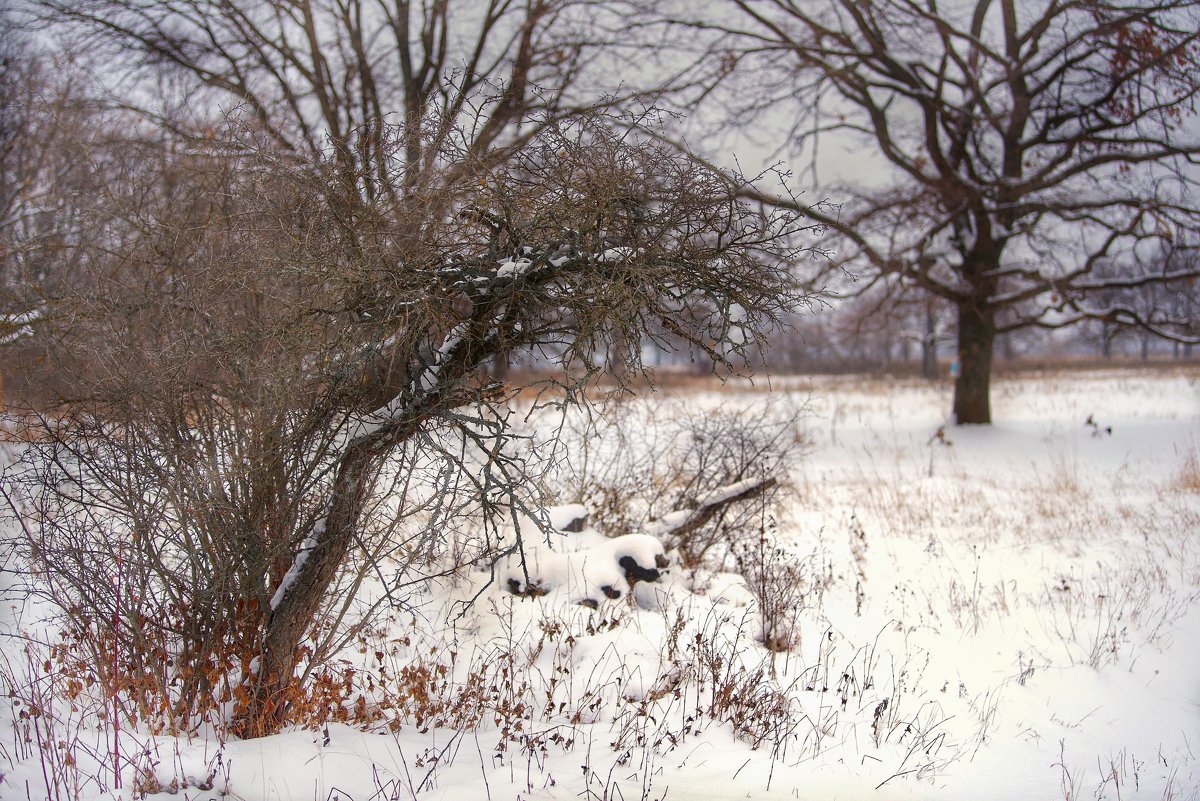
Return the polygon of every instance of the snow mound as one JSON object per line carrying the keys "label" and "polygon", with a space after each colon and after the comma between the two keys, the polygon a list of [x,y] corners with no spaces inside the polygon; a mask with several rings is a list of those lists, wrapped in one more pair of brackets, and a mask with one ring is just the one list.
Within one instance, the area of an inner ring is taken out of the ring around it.
{"label": "snow mound", "polygon": [[513,554],[501,563],[499,575],[502,585],[514,594],[532,596],[566,594],[572,602],[595,607],[606,600],[623,598],[638,581],[654,582],[659,580],[662,571],[668,564],[664,547],[658,539],[650,535],[632,534],[609,539],[591,530],[567,534],[555,530],[548,533],[544,541],[525,547],[524,554]]}

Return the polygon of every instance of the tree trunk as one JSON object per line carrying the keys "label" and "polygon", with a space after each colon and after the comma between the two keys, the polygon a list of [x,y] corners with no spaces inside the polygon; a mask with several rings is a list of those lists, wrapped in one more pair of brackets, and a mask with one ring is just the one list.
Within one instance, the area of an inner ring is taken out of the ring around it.
{"label": "tree trunk", "polygon": [[236,725],[241,737],[256,737],[275,733],[283,724],[290,699],[289,694],[298,662],[299,649],[353,541],[365,499],[372,484],[372,465],[378,457],[369,439],[350,446],[343,456],[335,480],[322,530],[317,530],[311,548],[275,606],[268,614],[264,628],[257,674],[248,678],[250,692]]}
{"label": "tree trunk", "polygon": [[996,334],[994,313],[981,305],[969,302],[958,305],[958,350],[959,372],[956,380],[953,407],[955,424],[987,424],[991,423],[990,404],[990,378]]}
{"label": "tree trunk", "polygon": [[504,382],[508,379],[510,368],[509,356],[507,352],[500,352],[493,356],[489,368],[489,377],[495,381]]}
{"label": "tree trunk", "polygon": [[931,303],[927,305],[925,316],[925,331],[922,340],[922,377],[929,380],[937,379],[939,375],[939,367],[937,359],[937,342],[936,317]]}

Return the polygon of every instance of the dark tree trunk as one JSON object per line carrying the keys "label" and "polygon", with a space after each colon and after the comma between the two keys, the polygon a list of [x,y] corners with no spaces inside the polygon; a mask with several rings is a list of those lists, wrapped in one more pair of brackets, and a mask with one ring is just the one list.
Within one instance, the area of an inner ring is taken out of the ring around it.
{"label": "dark tree trunk", "polygon": [[510,366],[509,357],[507,352],[501,352],[492,357],[489,368],[489,373],[492,380],[503,382],[507,380],[510,372]]}
{"label": "dark tree trunk", "polygon": [[924,378],[931,380],[939,377],[939,367],[937,359],[937,343],[936,318],[931,303],[926,307],[925,322],[925,330],[922,342],[922,374]]}
{"label": "dark tree trunk", "polygon": [[956,379],[953,406],[955,424],[987,424],[991,423],[990,404],[990,379],[996,333],[994,313],[979,304],[968,302],[958,305],[958,351],[959,373]]}
{"label": "dark tree trunk", "polygon": [[282,726],[290,699],[289,692],[298,662],[299,649],[353,541],[365,499],[372,484],[373,464],[378,457],[370,440],[364,440],[350,447],[341,460],[324,521],[324,530],[319,532],[302,566],[284,591],[275,608],[269,612],[263,633],[257,676],[250,678],[249,695],[238,725],[240,737],[256,737],[274,733]]}

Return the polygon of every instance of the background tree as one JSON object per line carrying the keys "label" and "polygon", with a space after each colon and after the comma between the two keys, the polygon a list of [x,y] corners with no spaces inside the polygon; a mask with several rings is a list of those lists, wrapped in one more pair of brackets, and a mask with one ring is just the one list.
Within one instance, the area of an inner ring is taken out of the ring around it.
{"label": "background tree", "polygon": [[[583,118],[570,125],[536,123],[537,134],[501,162],[476,150],[474,135],[436,113],[419,135],[438,147],[439,189],[397,197],[359,193],[361,175],[346,183],[336,143],[321,160],[299,159],[258,128],[250,139],[217,132],[205,148],[133,152],[108,185],[110,218],[103,238],[75,242],[82,264],[102,279],[49,287],[42,297],[50,356],[72,393],[33,416],[24,473],[11,476],[33,511],[27,552],[46,572],[55,601],[85,629],[87,641],[123,655],[113,677],[143,677],[171,707],[166,725],[188,726],[220,700],[230,702],[242,735],[268,734],[283,724],[299,683],[323,650],[301,647],[344,617],[360,569],[381,570],[380,553],[404,553],[417,570],[444,545],[444,526],[469,498],[500,516],[529,502],[522,457],[514,456],[504,402],[520,388],[488,381],[482,366],[509,348],[536,349],[558,366],[552,403],[579,398],[573,389],[614,360],[636,369],[643,335],[664,347],[691,346],[725,362],[753,347],[801,298],[789,271],[801,225],[789,213],[762,216],[731,192],[726,178],[668,147],[613,132],[612,120]],[[387,148],[404,152],[412,132],[387,129]],[[385,182],[404,187],[407,160],[396,157]],[[386,521],[418,512],[425,525],[399,529]],[[493,540],[472,557],[495,560],[501,551]],[[640,199],[631,219],[627,198]]]}
{"label": "background tree", "polygon": [[[1012,0],[979,0],[965,4],[917,4],[895,0],[806,2],[731,0],[702,17],[691,11],[664,23],[707,36],[710,57],[697,65],[702,92],[692,104],[721,100],[737,126],[760,114],[791,115],[787,152],[800,155],[833,136],[858,153],[873,153],[880,167],[861,184],[821,188],[844,202],[841,215],[754,190],[757,200],[802,212],[828,226],[840,249],[837,263],[873,282],[892,275],[948,301],[956,309],[959,371],[952,410],[958,423],[990,423],[989,382],[996,336],[1029,327],[1056,328],[1093,318],[1128,325],[1152,324],[1155,334],[1195,342],[1195,320],[1162,312],[1151,321],[1105,299],[1109,290],[1182,282],[1197,276],[1193,264],[1172,270],[1146,257],[1164,246],[1189,250],[1200,219],[1195,182],[1200,143],[1194,111],[1199,79],[1200,5],[1192,0],[1023,4]],[[1098,270],[1101,265],[1120,265],[1116,273]]]}
{"label": "background tree", "polygon": [[106,125],[84,94],[77,74],[69,65],[38,50],[20,32],[11,29],[6,15],[0,17],[0,342],[7,343],[11,360],[24,366],[8,389],[23,397],[30,393],[29,379],[36,370],[38,350],[31,325],[42,315],[32,285],[65,280],[71,268],[54,253],[67,237],[96,188],[87,159],[103,160]]}
{"label": "background tree", "polygon": [[[611,104],[615,98],[597,100],[595,86],[578,93],[580,79],[600,43],[587,34],[602,6],[585,0],[488,0],[478,3],[353,0],[261,0],[235,4],[220,0],[102,0],[86,3],[37,0],[34,13],[53,30],[83,38],[109,75],[141,78],[110,89],[119,100],[178,133],[194,134],[194,126],[182,125],[181,107],[211,111],[233,103],[243,105],[283,151],[311,156],[331,149],[342,176],[354,176],[367,198],[379,192],[395,198],[445,177],[437,160],[441,143],[420,133],[435,109],[465,137],[473,157],[504,158],[505,149],[532,135],[538,126]],[[387,125],[399,125],[407,138],[397,150],[387,140]],[[406,164],[397,172],[389,162],[399,158]]]}
{"label": "background tree", "polygon": [[[1135,342],[1138,355],[1144,361],[1149,359],[1152,348],[1166,344],[1163,340],[1168,340],[1177,355],[1191,346],[1191,340],[1159,335],[1159,327],[1169,320],[1192,320],[1196,318],[1195,310],[1200,306],[1200,281],[1193,277],[1164,283],[1152,282],[1129,286],[1117,279],[1112,287],[1101,290],[1102,303],[1114,313],[1096,321],[1093,330],[1104,358],[1112,358],[1114,342]],[[1147,263],[1139,267],[1141,272],[1168,274],[1195,273],[1199,256],[1193,248],[1179,248],[1171,243],[1165,245],[1159,253],[1143,255]],[[1126,263],[1115,262],[1098,265],[1096,272],[1101,278],[1120,279],[1133,272]]]}

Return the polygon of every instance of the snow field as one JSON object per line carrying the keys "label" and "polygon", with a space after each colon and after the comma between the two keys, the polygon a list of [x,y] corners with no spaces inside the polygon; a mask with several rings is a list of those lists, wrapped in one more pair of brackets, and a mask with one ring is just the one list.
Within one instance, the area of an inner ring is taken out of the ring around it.
{"label": "snow field", "polygon": [[[101,705],[83,694],[70,701],[13,637],[2,642],[17,695],[6,708],[0,764],[2,798],[479,799],[549,798],[984,799],[1191,799],[1200,797],[1200,482],[1200,381],[1195,370],[1027,375],[997,380],[991,429],[945,427],[948,386],[872,379],[774,379],[772,393],[737,386],[621,409],[621,426],[574,448],[574,458],[603,462],[614,448],[644,448],[652,458],[662,441],[647,424],[676,404],[791,420],[794,408],[808,406],[796,432],[807,448],[783,507],[762,519],[768,546],[791,555],[778,591],[789,650],[764,648],[761,596],[733,557],[717,547],[695,570],[673,565],[660,582],[630,585],[612,563],[625,552],[653,562],[657,541],[642,535],[610,540],[594,530],[535,538],[524,570],[510,558],[491,572],[464,571],[431,581],[338,658],[338,669],[355,671],[355,689],[380,715],[365,728],[334,720],[255,741],[224,740],[205,730],[177,738],[111,726]],[[507,592],[507,578],[525,579],[526,569],[544,580],[546,595],[524,598]],[[31,611],[9,604],[8,634],[31,628]],[[57,717],[20,715],[39,702]],[[122,790],[113,790],[113,751],[122,772]],[[562,502],[572,502],[570,476],[561,476]],[[596,592],[602,585],[622,590],[618,599]]]}

